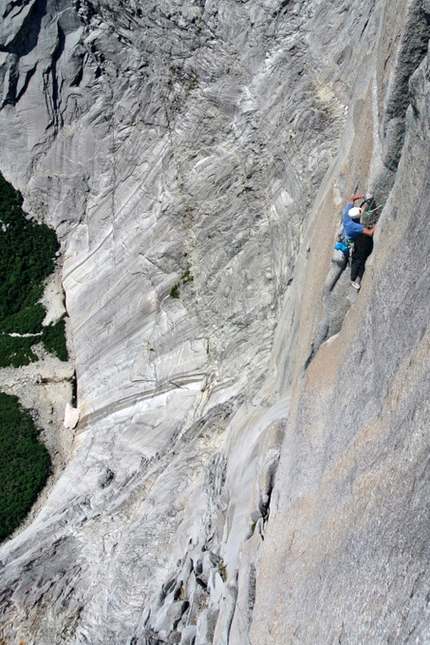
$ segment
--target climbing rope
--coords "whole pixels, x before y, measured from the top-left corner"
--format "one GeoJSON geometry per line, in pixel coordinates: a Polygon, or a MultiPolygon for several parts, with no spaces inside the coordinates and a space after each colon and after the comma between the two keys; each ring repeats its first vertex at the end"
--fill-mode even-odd
{"type": "Polygon", "coordinates": [[[374,227],[378,220],[380,216],[380,212],[377,212],[382,210],[385,205],[386,201],[385,201],[375,208],[371,210],[366,210],[363,218],[363,224],[368,228],[374,227]]]}

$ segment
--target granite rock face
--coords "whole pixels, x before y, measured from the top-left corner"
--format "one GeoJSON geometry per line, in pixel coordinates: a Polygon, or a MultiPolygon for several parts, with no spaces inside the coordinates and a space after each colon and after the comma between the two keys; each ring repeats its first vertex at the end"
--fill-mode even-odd
{"type": "Polygon", "coordinates": [[[427,228],[429,208],[429,8],[427,0],[289,1],[149,2],[37,0],[17,4],[3,1],[0,40],[0,170],[24,193],[26,210],[55,227],[62,244],[62,273],[78,387],[80,419],[69,455],[33,521],[0,547],[0,626],[7,643],[195,643],[424,643],[428,641],[428,566],[429,284],[427,228]],[[348,273],[332,250],[344,205],[355,190],[373,190],[383,210],[360,294],[350,292],[348,273]]]}

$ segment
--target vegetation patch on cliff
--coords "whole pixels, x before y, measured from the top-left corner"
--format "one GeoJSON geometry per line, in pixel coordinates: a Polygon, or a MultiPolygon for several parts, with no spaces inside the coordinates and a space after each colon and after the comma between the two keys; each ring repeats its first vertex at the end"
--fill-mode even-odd
{"type": "Polygon", "coordinates": [[[0,500],[0,542],[6,538],[18,527],[25,517],[45,483],[50,471],[50,457],[48,451],[38,438],[38,431],[32,420],[30,413],[19,405],[17,397],[0,393],[0,486],[2,493],[0,500]]]}
{"type": "Polygon", "coordinates": [[[44,290],[44,281],[53,271],[55,264],[55,256],[59,245],[54,231],[47,226],[27,217],[22,209],[22,196],[0,174],[0,273],[2,277],[0,284],[0,367],[25,365],[38,359],[32,348],[37,342],[42,341],[47,351],[55,353],[61,360],[66,361],[68,357],[65,338],[64,319],[54,324],[43,328],[42,323],[45,316],[45,309],[39,302],[44,290]]]}
{"type": "MultiPolygon", "coordinates": [[[[47,311],[41,301],[45,286],[46,279],[54,270],[59,245],[54,231],[26,215],[22,209],[22,196],[0,175],[0,269],[1,273],[0,290],[0,367],[21,367],[39,359],[35,346],[43,344],[45,350],[55,355],[62,361],[68,361],[64,316],[53,324],[43,325],[47,311]]],[[[22,522],[45,484],[51,469],[51,459],[46,447],[39,440],[39,431],[34,423],[30,412],[22,408],[17,397],[0,392],[0,483],[2,494],[0,501],[0,541],[6,539],[22,522]]]]}

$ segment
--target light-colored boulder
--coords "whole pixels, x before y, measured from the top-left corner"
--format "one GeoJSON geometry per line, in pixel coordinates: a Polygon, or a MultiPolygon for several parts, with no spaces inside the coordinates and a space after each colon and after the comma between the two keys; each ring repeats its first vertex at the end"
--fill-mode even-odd
{"type": "Polygon", "coordinates": [[[75,408],[68,403],[66,403],[65,411],[64,416],[64,424],[65,428],[69,429],[73,429],[77,426],[79,419],[80,412],[78,408],[75,408]]]}

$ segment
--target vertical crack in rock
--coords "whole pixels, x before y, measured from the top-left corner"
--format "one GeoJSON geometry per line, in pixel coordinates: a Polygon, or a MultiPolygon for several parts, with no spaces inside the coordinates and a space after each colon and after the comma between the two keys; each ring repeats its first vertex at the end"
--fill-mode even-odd
{"type": "Polygon", "coordinates": [[[386,150],[384,160],[385,166],[389,167],[393,160],[398,164],[400,152],[399,148],[404,138],[404,126],[407,107],[410,103],[409,80],[427,53],[430,34],[430,22],[422,0],[417,0],[408,4],[405,25],[397,55],[395,69],[392,75],[383,123],[383,132],[386,150]]]}
{"type": "MultiPolygon", "coordinates": [[[[410,3],[407,9],[406,22],[397,53],[386,100],[383,123],[383,139],[386,152],[383,161],[385,167],[382,174],[374,178],[370,176],[364,179],[363,189],[368,186],[375,189],[379,207],[381,210],[394,183],[405,135],[405,125],[406,111],[411,102],[410,81],[427,52],[430,35],[430,23],[421,0],[410,3]]],[[[305,362],[303,372],[306,371],[322,344],[340,331],[345,317],[353,301],[350,297],[349,280],[341,279],[344,273],[349,273],[350,264],[340,251],[335,251],[325,283],[323,302],[323,318],[312,342],[310,354],[305,362]]]]}

